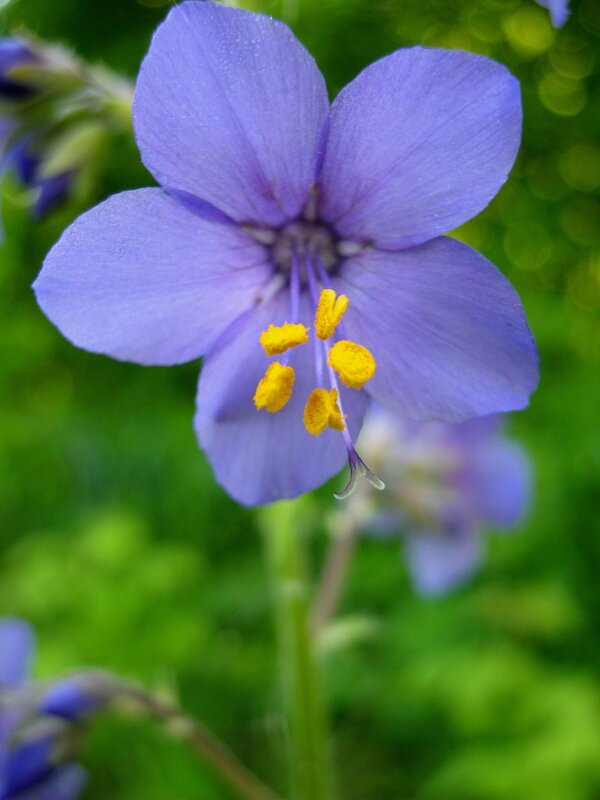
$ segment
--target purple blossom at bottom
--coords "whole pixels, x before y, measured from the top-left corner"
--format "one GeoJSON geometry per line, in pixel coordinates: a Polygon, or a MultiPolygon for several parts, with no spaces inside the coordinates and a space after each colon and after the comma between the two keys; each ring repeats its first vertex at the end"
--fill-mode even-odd
{"type": "Polygon", "coordinates": [[[522,118],[519,84],[504,66],[484,57],[460,51],[416,47],[396,51],[365,68],[330,105],[324,81],[313,59],[283,23],[245,10],[192,0],[176,5],[156,31],[137,78],[133,109],[135,134],[143,162],[161,187],[118,193],[74,221],[48,255],[33,287],[41,308],[66,337],[81,348],[146,365],[173,365],[204,357],[197,395],[196,433],[220,483],[237,500],[250,506],[293,497],[318,486],[348,463],[353,474],[365,469],[354,447],[369,397],[403,417],[457,422],[485,414],[525,408],[538,379],[537,352],[518,296],[503,275],[480,253],[446,234],[485,208],[508,177],[520,144],[522,118]],[[311,333],[319,298],[329,289],[350,302],[329,342],[311,333]],[[287,324],[310,331],[309,341],[282,352],[277,366],[258,342],[263,332],[287,324]],[[350,372],[371,354],[365,383],[337,376],[328,363],[339,343],[350,372]],[[318,419],[303,423],[310,396],[318,419]],[[255,399],[262,384],[265,408],[255,399]]]}
{"type": "Polygon", "coordinates": [[[374,409],[368,416],[359,441],[363,454],[386,482],[387,492],[376,496],[368,495],[365,486],[356,494],[348,513],[362,515],[364,532],[379,537],[402,536],[410,574],[417,591],[426,594],[438,594],[448,590],[471,575],[480,564],[484,551],[484,531],[489,526],[495,529],[510,529],[524,517],[530,502],[531,480],[529,460],[523,448],[502,433],[503,421],[497,414],[456,425],[437,423],[413,423],[402,420],[380,409],[374,409]]]}
{"type": "Polygon", "coordinates": [[[569,8],[569,0],[535,0],[539,5],[549,10],[552,23],[555,28],[562,27],[568,19],[570,11],[569,8]]]}
{"type": "Polygon", "coordinates": [[[44,692],[28,681],[29,665],[33,654],[34,642],[31,628],[21,619],[0,618],[0,800],[74,800],[79,797],[85,783],[85,773],[82,767],[69,761],[70,741],[74,728],[88,713],[101,707],[104,699],[80,686],[76,677],[60,682],[44,692]]]}

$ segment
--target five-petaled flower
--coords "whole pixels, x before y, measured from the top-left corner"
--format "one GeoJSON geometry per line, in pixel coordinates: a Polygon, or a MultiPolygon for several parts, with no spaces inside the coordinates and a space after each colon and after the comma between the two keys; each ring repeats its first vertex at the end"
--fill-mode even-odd
{"type": "Polygon", "coordinates": [[[416,423],[401,419],[381,409],[372,409],[366,421],[360,439],[361,451],[386,482],[388,491],[378,496],[368,495],[368,487],[361,487],[345,510],[355,522],[359,521],[364,532],[371,535],[395,538],[402,535],[409,571],[416,589],[425,594],[440,594],[468,577],[480,564],[484,550],[483,530],[488,526],[508,530],[522,519],[529,505],[531,490],[530,466],[524,448],[503,434],[501,414],[476,419],[457,425],[438,423],[416,423]]]}
{"type": "Polygon", "coordinates": [[[403,417],[457,421],[488,413],[524,408],[537,381],[537,354],[519,299],[506,279],[481,254],[445,234],[486,207],[506,179],[520,144],[521,113],[519,84],[503,66],[477,54],[416,47],[395,52],[368,67],[329,105],[324,80],[310,56],[283,23],[239,9],[190,0],[175,7],[156,32],[138,78],[134,100],[134,126],[142,160],[162,187],[119,193],[77,219],[50,252],[34,288],[43,311],[73,343],[86,349],[143,364],[172,365],[205,356],[197,396],[196,432],[221,484],[241,503],[258,504],[301,494],[338,472],[347,457],[353,473],[364,466],[353,448],[370,395],[403,417]]]}

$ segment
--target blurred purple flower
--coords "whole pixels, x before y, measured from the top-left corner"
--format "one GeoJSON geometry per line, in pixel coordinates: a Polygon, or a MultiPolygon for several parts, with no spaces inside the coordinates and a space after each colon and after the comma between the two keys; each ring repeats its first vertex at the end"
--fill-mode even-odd
{"type": "Polygon", "coordinates": [[[0,38],[0,176],[10,171],[27,189],[34,217],[39,219],[64,202],[71,193],[85,191],[98,166],[107,137],[111,131],[131,128],[131,88],[127,82],[101,67],[89,67],[62,48],[46,44],[29,36],[25,38],[7,37],[0,38]]]}
{"type": "Polygon", "coordinates": [[[349,511],[364,515],[364,529],[373,535],[384,536],[403,534],[409,570],[416,588],[425,595],[442,593],[469,576],[480,564],[483,551],[482,531],[487,526],[509,528],[517,524],[525,514],[530,501],[531,481],[529,461],[523,448],[502,434],[502,417],[495,415],[475,419],[458,425],[407,422],[379,409],[375,409],[367,417],[360,440],[365,455],[386,481],[388,492],[371,499],[361,489],[349,511]]]}
{"type": "Polygon", "coordinates": [[[42,59],[29,44],[15,37],[0,38],[0,178],[6,171],[12,171],[26,187],[32,189],[34,194],[33,213],[35,218],[40,218],[65,201],[70,191],[74,176],[74,170],[65,170],[53,175],[44,175],[43,161],[45,129],[38,119],[32,124],[27,122],[23,109],[29,109],[41,94],[40,88],[13,75],[13,71],[24,66],[42,65],[42,59]]]}
{"type": "Polygon", "coordinates": [[[85,773],[81,767],[67,760],[70,734],[74,724],[84,718],[90,711],[99,709],[107,699],[104,694],[104,685],[100,683],[99,693],[85,676],[79,681],[77,677],[62,681],[43,693],[40,702],[40,690],[28,681],[29,666],[34,646],[33,634],[29,626],[20,619],[0,618],[0,800],[70,800],[79,796],[85,782],[85,773]]]}
{"type": "Polygon", "coordinates": [[[503,66],[483,57],[459,51],[416,48],[397,51],[366,68],[329,106],[324,81],[311,57],[284,24],[268,17],[207,2],[184,2],[173,9],[155,34],[139,75],[134,100],[134,126],[143,161],[162,187],[120,193],[77,219],[51,251],[34,286],[40,307],[69,340],[89,350],[144,364],[171,365],[205,356],[197,397],[196,432],[221,484],[241,503],[260,504],[310,491],[339,470],[347,457],[354,472],[362,467],[352,442],[360,429],[368,394],[405,417],[457,421],[488,413],[525,407],[537,381],[537,354],[519,299],[506,279],[480,253],[444,234],[484,209],[505,181],[520,145],[521,111],[519,84],[503,66]],[[316,339],[283,354],[280,373],[271,377],[272,409],[257,411],[252,398],[269,362],[257,340],[269,324],[312,323],[321,288],[344,294],[351,301],[338,333],[372,353],[378,368],[364,389],[341,387],[327,365],[329,345],[316,339]],[[312,409],[339,429],[339,411],[347,417],[343,435],[330,428],[310,436],[302,423],[304,405],[316,386],[322,392],[312,409]]]}
{"type": "Polygon", "coordinates": [[[535,0],[539,5],[549,10],[552,23],[555,28],[558,28],[563,26],[568,18],[570,12],[569,9],[569,0],[535,0]]]}

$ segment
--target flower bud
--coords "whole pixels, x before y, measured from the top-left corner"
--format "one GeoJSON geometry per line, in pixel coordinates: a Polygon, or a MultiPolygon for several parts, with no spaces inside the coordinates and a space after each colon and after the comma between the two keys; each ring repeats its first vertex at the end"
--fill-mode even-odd
{"type": "Polygon", "coordinates": [[[74,190],[80,195],[87,191],[102,159],[107,140],[111,133],[130,128],[132,89],[128,82],[101,67],[90,67],[62,48],[47,45],[32,38],[0,38],[0,173],[11,172],[28,192],[28,201],[35,218],[43,216],[66,200],[74,190]]]}

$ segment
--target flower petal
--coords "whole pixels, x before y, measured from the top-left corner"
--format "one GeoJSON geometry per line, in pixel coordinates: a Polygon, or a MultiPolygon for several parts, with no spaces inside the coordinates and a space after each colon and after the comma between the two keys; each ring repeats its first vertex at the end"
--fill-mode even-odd
{"type": "Polygon", "coordinates": [[[378,246],[393,249],[414,245],[450,231],[482,210],[504,184],[518,151],[521,129],[520,85],[504,66],[484,57],[459,51],[416,48],[400,50],[366,68],[336,99],[331,110],[328,141],[322,173],[322,215],[334,225],[342,236],[374,241],[378,246]]]}
{"type": "Polygon", "coordinates": [[[448,237],[442,237],[418,247],[398,252],[370,250],[347,261],[334,285],[335,290],[350,296],[350,304],[344,320],[348,338],[361,343],[371,351],[377,363],[375,375],[365,388],[378,402],[403,416],[419,420],[462,421],[471,417],[525,407],[538,379],[537,353],[519,298],[510,284],[492,264],[469,246],[448,237]]]}
{"type": "Polygon", "coordinates": [[[569,6],[569,0],[536,0],[539,5],[549,10],[553,26],[556,28],[562,27],[568,18],[570,13],[569,6]]]}
{"type": "Polygon", "coordinates": [[[52,774],[54,767],[52,756],[57,740],[50,734],[44,733],[41,735],[28,739],[11,749],[6,764],[6,771],[5,778],[6,784],[4,797],[11,798],[52,774]]]}
{"type": "Polygon", "coordinates": [[[482,544],[481,539],[470,526],[465,526],[449,533],[440,531],[407,534],[405,544],[405,553],[413,582],[418,592],[427,595],[436,595],[445,592],[471,575],[482,561],[482,544]]]}
{"type": "MultiPolygon", "coordinates": [[[[220,484],[240,503],[256,505],[293,497],[317,487],[343,467],[348,458],[341,433],[328,429],[318,436],[311,436],[303,425],[303,413],[306,400],[316,385],[329,385],[316,379],[313,354],[312,341],[289,352],[290,364],[295,370],[296,378],[291,399],[284,408],[275,413],[257,410],[253,402],[254,392],[269,363],[258,341],[260,333],[269,323],[280,324],[286,321],[289,309],[288,292],[280,292],[276,297],[247,315],[227,333],[205,360],[199,384],[195,425],[201,447],[205,450],[220,484]]],[[[364,392],[341,387],[341,400],[351,434],[357,436],[368,399],[364,392]]],[[[303,296],[301,321],[310,324],[312,315],[303,296]]]]}
{"type": "Polygon", "coordinates": [[[173,9],[155,34],[139,74],[134,101],[134,122],[137,141],[145,165],[162,186],[187,191],[214,205],[237,221],[276,225],[298,215],[315,180],[318,144],[328,105],[326,89],[317,65],[285,24],[268,17],[213,3],[185,2],[173,9]]]}
{"type": "Polygon", "coordinates": [[[28,787],[26,791],[19,794],[15,800],[74,800],[79,797],[87,781],[87,774],[83,767],[77,764],[67,764],[56,769],[44,780],[40,783],[36,782],[34,786],[28,787]]]}
{"type": "Polygon", "coordinates": [[[41,219],[56,208],[66,201],[73,184],[74,175],[69,172],[56,175],[42,180],[37,184],[38,194],[34,208],[34,214],[36,219],[41,219]]]}
{"type": "Polygon", "coordinates": [[[516,443],[497,438],[483,447],[475,448],[471,451],[465,479],[475,509],[484,521],[503,527],[511,527],[517,524],[524,516],[529,506],[531,497],[531,471],[529,461],[523,448],[516,443]]]}
{"type": "Polygon", "coordinates": [[[85,675],[81,677],[75,676],[57,681],[45,692],[39,701],[37,707],[42,713],[75,721],[80,720],[103,707],[107,701],[106,695],[102,691],[100,686],[98,691],[93,691],[85,685],[85,675]]]}
{"type": "Polygon", "coordinates": [[[51,321],[77,346],[117,358],[145,364],[167,365],[184,362],[201,356],[229,323],[254,302],[261,285],[270,275],[263,249],[239,228],[205,219],[181,202],[156,189],[145,189],[117,194],[80,217],[69,227],[48,255],[34,286],[38,302],[51,321]]]}
{"type": "Polygon", "coordinates": [[[27,679],[28,668],[34,645],[33,633],[31,627],[23,620],[16,618],[5,618],[0,620],[0,686],[3,684],[16,685],[27,679]]]}

